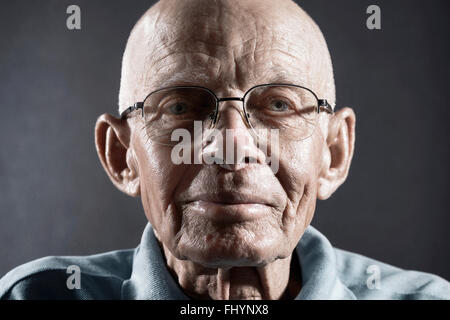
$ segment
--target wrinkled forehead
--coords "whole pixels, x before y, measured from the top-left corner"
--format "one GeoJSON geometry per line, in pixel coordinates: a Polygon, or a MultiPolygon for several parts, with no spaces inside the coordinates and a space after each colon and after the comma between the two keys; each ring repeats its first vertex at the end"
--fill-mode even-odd
{"type": "Polygon", "coordinates": [[[124,68],[128,67],[134,70],[133,77],[127,80],[133,88],[136,98],[145,96],[148,92],[166,86],[184,84],[201,85],[216,91],[226,90],[232,88],[244,91],[256,84],[277,82],[292,83],[306,86],[320,93],[319,80],[321,71],[319,54],[323,51],[322,35],[309,16],[298,7],[284,4],[275,9],[253,4],[252,6],[224,4],[220,1],[210,5],[199,6],[197,1],[183,1],[174,6],[162,6],[153,13],[143,16],[134,29],[130,38],[124,58],[124,68]],[[127,54],[131,58],[126,61],[127,54]]]}

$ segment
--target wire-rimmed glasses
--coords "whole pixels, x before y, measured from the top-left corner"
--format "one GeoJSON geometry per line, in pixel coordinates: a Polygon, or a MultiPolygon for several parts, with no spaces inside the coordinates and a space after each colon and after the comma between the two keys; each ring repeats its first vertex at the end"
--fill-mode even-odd
{"type": "Polygon", "coordinates": [[[300,140],[308,138],[315,129],[320,112],[324,111],[332,115],[333,109],[326,99],[319,99],[313,91],[303,86],[288,84],[275,83],[271,84],[263,84],[252,87],[241,97],[228,97],[218,98],[214,92],[207,88],[199,86],[173,86],[159,89],[148,94],[144,100],[129,107],[120,114],[123,119],[133,111],[140,110],[143,118],[146,131],[148,138],[155,142],[170,145],[177,144],[170,138],[175,129],[184,129],[193,134],[195,123],[201,124],[201,129],[214,129],[220,118],[219,103],[223,101],[242,101],[242,107],[241,115],[248,128],[257,134],[263,130],[277,129],[281,139],[300,140]]]}

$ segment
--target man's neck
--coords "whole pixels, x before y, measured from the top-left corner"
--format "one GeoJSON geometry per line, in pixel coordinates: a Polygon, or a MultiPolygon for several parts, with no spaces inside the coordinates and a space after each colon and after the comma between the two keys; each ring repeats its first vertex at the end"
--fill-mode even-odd
{"type": "Polygon", "coordinates": [[[291,299],[295,297],[300,290],[301,285],[300,266],[295,254],[283,259],[279,259],[262,267],[207,268],[188,260],[180,260],[173,256],[167,248],[163,246],[164,255],[169,269],[178,280],[178,282],[186,294],[195,299],[234,300],[258,300],[262,299],[266,300],[291,299]]]}

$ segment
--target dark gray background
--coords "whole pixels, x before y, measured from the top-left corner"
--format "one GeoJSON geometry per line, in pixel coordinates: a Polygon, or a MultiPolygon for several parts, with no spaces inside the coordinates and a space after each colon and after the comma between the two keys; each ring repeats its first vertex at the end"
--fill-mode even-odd
{"type": "MultiPolygon", "coordinates": [[[[130,198],[116,190],[109,181],[97,158],[94,143],[94,126],[97,116],[104,112],[116,113],[122,51],[133,24],[150,5],[152,1],[0,1],[0,103],[2,114],[0,121],[0,276],[16,265],[47,255],[82,255],[137,246],[146,221],[138,199],[130,198]],[[66,27],[66,9],[69,4],[79,4],[82,11],[82,31],[69,31],[66,27]]],[[[357,115],[357,138],[355,155],[348,180],[330,200],[319,202],[313,224],[326,235],[335,246],[366,255],[403,268],[432,272],[450,280],[448,191],[449,187],[449,62],[449,1],[329,1],[309,0],[299,2],[319,24],[326,37],[333,58],[337,87],[338,105],[353,107],[357,115]],[[376,3],[382,8],[382,31],[371,31],[366,28],[366,7],[376,3]]]]}

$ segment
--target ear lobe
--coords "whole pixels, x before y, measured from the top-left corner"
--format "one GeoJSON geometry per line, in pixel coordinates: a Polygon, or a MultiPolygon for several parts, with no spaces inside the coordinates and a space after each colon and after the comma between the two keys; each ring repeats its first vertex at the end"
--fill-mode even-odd
{"type": "Polygon", "coordinates": [[[323,200],[328,199],[345,180],[348,174],[354,150],[355,136],[355,128],[356,118],[353,110],[349,108],[343,108],[333,115],[329,122],[328,133],[327,139],[322,159],[322,166],[318,181],[317,198],[323,200]]]}
{"type": "Polygon", "coordinates": [[[133,149],[129,147],[130,143],[130,131],[127,122],[107,114],[104,114],[97,119],[95,130],[95,142],[98,155],[104,169],[113,183],[118,189],[127,194],[134,197],[140,195],[140,188],[137,162],[133,149]]]}

